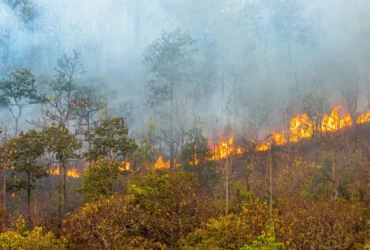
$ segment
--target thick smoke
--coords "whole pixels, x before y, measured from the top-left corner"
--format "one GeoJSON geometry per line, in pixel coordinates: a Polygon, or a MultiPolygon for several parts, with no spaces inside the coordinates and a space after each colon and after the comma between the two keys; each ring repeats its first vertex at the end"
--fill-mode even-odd
{"type": "MultiPolygon", "coordinates": [[[[52,74],[58,57],[75,49],[82,53],[88,76],[104,77],[113,95],[109,98],[111,107],[130,101],[135,105],[136,122],[135,129],[139,129],[156,113],[146,106],[148,72],[142,64],[144,49],[162,35],[162,31],[172,31],[178,28],[188,33],[195,39],[198,52],[195,56],[196,78],[201,87],[201,97],[192,103],[190,94],[184,97],[189,115],[194,104],[208,135],[215,129],[221,131],[229,119],[234,128],[240,133],[254,122],[259,122],[261,113],[268,112],[268,117],[261,127],[266,131],[272,127],[281,126],[281,117],[288,107],[293,114],[302,111],[302,100],[308,92],[324,93],[332,106],[344,102],[342,94],[344,86],[350,88],[353,83],[352,79],[357,79],[361,92],[365,93],[368,85],[370,22],[368,15],[369,1],[358,1],[330,0],[322,1],[220,0],[195,1],[191,0],[78,0],[37,0],[29,1],[36,15],[30,20],[25,20],[20,9],[11,9],[8,0],[1,0],[0,5],[0,65],[4,68],[12,65],[30,68],[38,75],[52,74]]],[[[359,100],[359,111],[367,105],[368,94],[361,94],[359,100]]],[[[38,107],[33,111],[28,109],[28,118],[38,113],[38,107]]],[[[191,94],[192,84],[186,87],[191,94]]]]}

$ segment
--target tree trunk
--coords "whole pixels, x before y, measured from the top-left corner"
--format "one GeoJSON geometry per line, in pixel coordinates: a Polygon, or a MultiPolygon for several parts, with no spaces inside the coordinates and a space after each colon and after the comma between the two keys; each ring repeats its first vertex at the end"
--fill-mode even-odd
{"type": "Polygon", "coordinates": [[[57,188],[58,204],[58,226],[57,237],[60,237],[62,234],[62,220],[63,222],[62,213],[62,205],[63,201],[62,188],[62,184],[60,181],[57,188]]]}
{"type": "Polygon", "coordinates": [[[19,119],[19,117],[17,118],[15,118],[15,136],[19,135],[18,134],[19,119]]]}
{"type": "Polygon", "coordinates": [[[272,206],[273,196],[272,179],[273,181],[272,172],[272,148],[270,147],[269,164],[269,212],[270,220],[272,217],[272,206]]]}
{"type": "MultiPolygon", "coordinates": [[[[90,131],[91,127],[90,126],[90,118],[88,114],[87,119],[87,131],[91,132],[90,131]]],[[[91,147],[92,144],[90,139],[88,142],[88,149],[91,150],[92,146],[91,147]]]]}
{"type": "Polygon", "coordinates": [[[63,208],[62,213],[63,211],[63,218],[66,211],[67,195],[67,185],[66,187],[67,181],[67,169],[65,165],[63,163],[63,174],[64,172],[63,179],[63,208]]]}
{"type": "Polygon", "coordinates": [[[227,216],[229,212],[229,179],[228,162],[228,157],[226,160],[226,167],[225,172],[226,170],[225,181],[225,203],[226,201],[225,210],[225,216],[227,216]]]}
{"type": "Polygon", "coordinates": [[[170,151],[170,167],[172,170],[175,166],[175,148],[174,143],[171,138],[170,151]]]}
{"type": "MultiPolygon", "coordinates": [[[[6,171],[4,168],[3,173],[3,211],[6,215],[6,171]]],[[[2,227],[2,232],[6,231],[5,230],[5,220],[3,220],[2,227]]],[[[4,162],[4,166],[5,168],[5,164],[4,162]]]]}
{"type": "Polygon", "coordinates": [[[338,183],[336,179],[336,169],[334,155],[334,151],[332,154],[332,180],[334,188],[334,195],[333,199],[336,200],[337,200],[338,194],[338,183]]]}
{"type": "Polygon", "coordinates": [[[32,224],[31,219],[31,210],[30,206],[31,200],[31,177],[29,173],[27,176],[27,206],[28,218],[28,222],[32,224]]]}

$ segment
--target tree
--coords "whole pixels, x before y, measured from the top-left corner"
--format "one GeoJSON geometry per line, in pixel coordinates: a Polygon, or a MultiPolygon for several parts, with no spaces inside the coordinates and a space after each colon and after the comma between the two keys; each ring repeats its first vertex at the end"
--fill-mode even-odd
{"type": "Polygon", "coordinates": [[[197,182],[193,174],[174,171],[153,171],[132,179],[129,185],[127,196],[116,195],[103,198],[85,206],[73,214],[67,221],[66,226],[69,238],[75,246],[95,248],[110,249],[122,248],[133,249],[151,249],[177,249],[179,241],[215,213],[215,208],[208,199],[202,199],[196,194],[197,182]],[[136,243],[137,247],[132,246],[136,243]]]}
{"type": "Polygon", "coordinates": [[[20,132],[19,136],[11,139],[7,142],[10,155],[11,164],[13,164],[14,168],[13,182],[10,189],[12,191],[16,191],[24,189],[27,193],[27,199],[28,217],[30,221],[30,213],[31,193],[35,188],[35,184],[36,180],[46,176],[46,173],[43,166],[39,164],[38,160],[44,154],[45,144],[44,138],[43,138],[41,133],[34,130],[31,130],[27,132],[20,132]]]}
{"type": "Polygon", "coordinates": [[[135,150],[136,150],[137,146],[135,140],[128,136],[128,130],[125,126],[123,118],[112,118],[104,120],[91,131],[86,131],[85,136],[88,141],[91,141],[92,148],[85,152],[84,156],[87,160],[92,162],[97,161],[101,159],[107,160],[113,162],[117,161],[121,161],[135,150]]]}
{"type": "MultiPolygon", "coordinates": [[[[76,116],[80,119],[79,123],[81,128],[78,129],[83,129],[84,127],[89,131],[91,130],[92,126],[96,124],[96,115],[105,108],[107,107],[107,103],[106,96],[101,93],[101,89],[97,86],[90,84],[88,85],[80,86],[74,94],[74,99],[73,101],[76,106],[76,111],[75,109],[76,116]]],[[[88,141],[89,149],[91,149],[91,141],[88,141]]]]}
{"type": "Polygon", "coordinates": [[[208,139],[202,135],[202,133],[201,129],[192,129],[194,130],[190,132],[190,135],[188,141],[183,147],[182,153],[184,161],[188,164],[193,165],[203,164],[208,161],[211,156],[210,148],[208,146],[208,139]]]}
{"type": "Polygon", "coordinates": [[[217,249],[223,249],[238,250],[246,244],[252,244],[254,239],[257,237],[264,228],[269,219],[268,208],[267,204],[259,199],[259,198],[248,192],[242,192],[243,198],[243,207],[240,213],[236,213],[225,216],[214,217],[189,234],[186,238],[181,241],[181,249],[188,250],[217,249]]]}
{"type": "Polygon", "coordinates": [[[113,194],[113,184],[117,179],[121,171],[121,167],[119,163],[115,162],[106,161],[102,160],[97,162],[92,163],[85,171],[83,175],[84,181],[82,187],[78,191],[88,196],[90,200],[95,200],[99,199],[104,196],[109,196],[113,194]]]}
{"type": "Polygon", "coordinates": [[[30,105],[41,103],[45,101],[45,98],[37,93],[37,89],[35,77],[30,70],[22,68],[18,68],[16,71],[9,73],[8,77],[0,81],[0,105],[8,109],[15,120],[15,135],[18,135],[18,130],[19,120],[22,115],[22,112],[24,108],[30,105]]]}
{"type": "Polygon", "coordinates": [[[53,124],[49,127],[45,128],[40,132],[45,142],[45,153],[49,153],[51,162],[58,165],[57,166],[63,170],[59,173],[64,176],[61,184],[62,188],[62,200],[58,207],[59,217],[59,228],[61,228],[61,224],[63,216],[66,211],[67,197],[67,168],[70,159],[78,158],[76,151],[82,147],[82,143],[77,139],[75,135],[70,133],[63,123],[59,123],[58,125],[53,124]]]}
{"type": "Polygon", "coordinates": [[[275,238],[275,232],[273,227],[267,225],[266,229],[267,233],[263,231],[261,236],[258,236],[257,240],[252,243],[254,244],[250,245],[247,245],[239,249],[242,250],[274,250],[285,249],[285,247],[284,243],[280,243],[276,242],[275,238]]]}
{"type": "Polygon", "coordinates": [[[132,158],[135,160],[136,170],[146,170],[149,168],[151,160],[158,154],[156,147],[155,149],[154,133],[156,129],[156,125],[152,117],[149,121],[147,134],[146,135],[141,137],[140,142],[137,149],[134,153],[132,158]]]}
{"type": "Polygon", "coordinates": [[[144,58],[143,63],[148,69],[151,74],[151,77],[148,83],[149,94],[149,98],[148,102],[151,107],[160,110],[160,115],[163,121],[167,122],[168,129],[166,128],[167,133],[163,135],[164,141],[170,149],[170,164],[172,169],[174,167],[175,153],[174,110],[175,101],[179,96],[180,91],[190,81],[192,68],[194,62],[193,57],[196,51],[194,47],[195,42],[191,36],[178,29],[172,32],[163,32],[161,37],[147,47],[143,54],[144,58]]]}
{"type": "MultiPolygon", "coordinates": [[[[170,248],[175,248],[181,238],[186,237],[188,233],[192,232],[201,222],[199,207],[201,206],[202,202],[196,194],[196,190],[198,183],[193,174],[181,172],[153,171],[145,175],[134,178],[130,184],[128,194],[133,197],[133,206],[137,208],[143,231],[146,232],[147,238],[160,242],[170,248]]],[[[215,211],[202,211],[205,213],[209,212],[209,216],[215,211]]],[[[206,199],[204,202],[208,202],[206,199]]]]}
{"type": "MultiPolygon", "coordinates": [[[[48,101],[45,106],[42,113],[43,119],[46,122],[50,124],[53,122],[57,124],[61,123],[68,127],[72,124],[68,124],[76,117],[76,111],[79,107],[75,101],[75,93],[78,91],[79,81],[84,72],[84,66],[82,56],[80,52],[73,50],[73,54],[65,54],[60,58],[58,60],[55,70],[57,74],[55,79],[48,84],[49,86],[48,101]]],[[[40,121],[38,125],[43,127],[40,121]]]]}
{"type": "Polygon", "coordinates": [[[146,237],[141,236],[142,229],[136,209],[130,201],[130,197],[116,196],[104,198],[89,204],[85,204],[82,208],[78,210],[69,217],[65,226],[67,233],[67,237],[74,247],[80,247],[84,249],[102,249],[106,250],[111,249],[165,249],[164,245],[158,242],[154,242],[146,237]]]}

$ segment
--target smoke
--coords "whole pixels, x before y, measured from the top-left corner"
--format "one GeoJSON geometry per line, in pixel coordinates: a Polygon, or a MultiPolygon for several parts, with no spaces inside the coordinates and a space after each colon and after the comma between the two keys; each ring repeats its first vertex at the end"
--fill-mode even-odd
{"type": "MultiPolygon", "coordinates": [[[[230,119],[241,132],[243,126],[248,127],[264,109],[272,110],[264,127],[281,125],[281,112],[289,106],[296,113],[302,111],[302,99],[308,92],[326,92],[333,106],[341,101],[339,84],[344,79],[339,73],[351,66],[360,79],[361,89],[364,93],[368,82],[370,23],[367,13],[370,8],[370,2],[362,0],[351,1],[339,0],[314,1],[228,0],[204,0],[200,1],[186,0],[78,0],[33,0],[32,7],[37,14],[31,22],[25,22],[20,12],[12,9],[3,0],[0,4],[0,65],[15,65],[29,67],[37,74],[52,74],[57,58],[76,49],[82,52],[88,76],[104,77],[110,89],[114,94],[110,99],[112,106],[127,102],[135,102],[137,127],[145,123],[153,113],[145,104],[147,96],[147,71],[141,62],[144,49],[161,35],[162,30],[170,31],[179,28],[191,34],[197,42],[196,66],[202,88],[202,96],[197,101],[197,111],[209,133],[214,125],[214,116],[218,117],[220,130],[230,119]],[[229,108],[234,105],[234,110],[229,108]]],[[[361,108],[366,104],[367,95],[362,95],[359,101],[361,108]]],[[[190,100],[191,95],[183,97],[190,100]]]]}

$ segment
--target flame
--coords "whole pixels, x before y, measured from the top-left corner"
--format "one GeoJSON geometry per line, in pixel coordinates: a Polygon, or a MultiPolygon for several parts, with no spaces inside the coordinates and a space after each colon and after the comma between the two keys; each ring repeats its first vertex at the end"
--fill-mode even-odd
{"type": "Polygon", "coordinates": [[[280,133],[273,132],[272,137],[273,135],[273,140],[275,141],[276,145],[281,146],[285,145],[287,141],[285,137],[285,136],[284,132],[280,133]]]}
{"type": "Polygon", "coordinates": [[[163,157],[161,156],[159,156],[154,166],[154,169],[169,169],[170,167],[170,162],[169,160],[166,162],[163,161],[163,157]]]}
{"type": "Polygon", "coordinates": [[[197,154],[194,154],[191,161],[188,163],[191,165],[198,165],[199,163],[199,159],[197,158],[197,154]]]}
{"type": "MultiPolygon", "coordinates": [[[[154,165],[154,169],[170,169],[170,160],[164,161],[162,156],[159,156],[155,164],[154,165]]],[[[178,168],[182,166],[180,165],[182,164],[176,163],[176,158],[174,161],[174,168],[178,168]]]]}
{"type": "Polygon", "coordinates": [[[131,169],[131,163],[127,161],[122,161],[121,164],[120,169],[119,167],[120,171],[130,171],[131,169]]]}
{"type": "MultiPolygon", "coordinates": [[[[304,113],[305,114],[298,114],[291,119],[289,131],[290,138],[290,142],[296,143],[303,139],[307,139],[312,137],[314,130],[313,121],[311,121],[308,115],[304,113]]],[[[350,114],[347,115],[340,119],[339,110],[343,107],[339,105],[334,107],[330,114],[325,114],[322,120],[322,126],[318,130],[324,133],[336,132],[336,131],[352,126],[353,124],[350,114]]],[[[278,146],[284,146],[287,142],[284,132],[278,133],[273,132],[272,136],[274,143],[278,146]]],[[[370,122],[370,110],[366,114],[359,116],[356,122],[360,124],[367,122],[370,122]]],[[[266,142],[261,144],[256,147],[256,151],[266,151],[270,149],[271,142],[266,142]]]]}
{"type": "Polygon", "coordinates": [[[313,133],[313,127],[308,115],[304,114],[300,115],[298,114],[291,120],[290,127],[290,142],[297,142],[302,139],[306,139],[311,137],[313,133]]]}
{"type": "MultiPolygon", "coordinates": [[[[81,177],[76,168],[72,168],[74,169],[69,169],[67,172],[67,176],[73,178],[79,178],[81,177]]],[[[60,175],[61,171],[60,173],[60,168],[59,166],[54,169],[54,170],[50,168],[50,169],[46,171],[49,175],[53,175],[56,176],[60,175]]]]}
{"type": "Polygon", "coordinates": [[[356,122],[359,124],[363,124],[369,122],[370,122],[370,112],[369,110],[366,114],[362,115],[361,115],[358,117],[356,122]]]}
{"type": "Polygon", "coordinates": [[[214,147],[213,154],[209,160],[219,160],[224,159],[230,156],[234,153],[235,153],[238,155],[244,154],[243,153],[243,149],[241,148],[235,148],[234,143],[234,136],[233,136],[228,139],[219,143],[214,147]]]}
{"type": "Polygon", "coordinates": [[[60,175],[60,168],[58,167],[54,170],[50,168],[50,169],[46,171],[49,175],[60,175]]]}
{"type": "Polygon", "coordinates": [[[256,151],[266,151],[270,149],[271,143],[269,142],[265,142],[267,143],[264,143],[256,147],[256,151]]]}
{"type": "Polygon", "coordinates": [[[74,168],[67,171],[67,176],[73,178],[80,178],[80,174],[76,171],[78,170],[74,168]]]}

